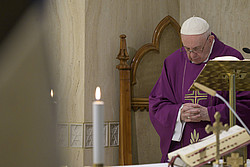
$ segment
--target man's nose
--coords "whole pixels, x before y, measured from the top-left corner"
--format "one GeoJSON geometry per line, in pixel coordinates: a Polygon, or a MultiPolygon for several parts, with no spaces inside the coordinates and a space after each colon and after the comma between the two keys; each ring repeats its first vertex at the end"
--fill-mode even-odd
{"type": "Polygon", "coordinates": [[[197,55],[192,51],[188,53],[190,54],[188,55],[192,56],[197,55]]]}

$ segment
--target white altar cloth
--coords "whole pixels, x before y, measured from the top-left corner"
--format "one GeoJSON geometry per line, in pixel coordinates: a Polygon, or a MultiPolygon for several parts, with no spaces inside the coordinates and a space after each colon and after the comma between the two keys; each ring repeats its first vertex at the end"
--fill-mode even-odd
{"type": "MultiPolygon", "coordinates": [[[[168,163],[156,163],[154,164],[149,164],[135,165],[126,165],[123,167],[168,167],[168,163]]],[[[120,166],[111,166],[114,167],[122,167],[120,166]]]]}

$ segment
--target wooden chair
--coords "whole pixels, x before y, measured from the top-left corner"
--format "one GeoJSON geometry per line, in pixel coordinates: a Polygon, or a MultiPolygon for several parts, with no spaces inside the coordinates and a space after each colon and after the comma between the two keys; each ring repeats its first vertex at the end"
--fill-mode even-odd
{"type": "Polygon", "coordinates": [[[120,35],[120,51],[117,57],[120,61],[120,63],[117,67],[120,77],[120,108],[119,139],[119,165],[139,164],[154,163],[160,162],[161,157],[159,137],[152,125],[149,118],[148,109],[148,97],[152,89],[160,75],[162,70],[164,59],[169,55],[181,47],[180,32],[180,25],[170,16],[166,16],[156,27],[153,34],[152,43],[145,44],[135,53],[130,64],[128,64],[129,57],[126,46],[126,35],[120,35]]]}

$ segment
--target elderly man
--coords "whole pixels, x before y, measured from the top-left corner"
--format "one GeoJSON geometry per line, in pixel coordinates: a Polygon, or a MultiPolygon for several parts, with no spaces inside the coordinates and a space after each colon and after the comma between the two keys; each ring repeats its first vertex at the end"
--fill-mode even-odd
{"type": "MultiPolygon", "coordinates": [[[[151,121],[153,125],[160,137],[160,145],[162,153],[162,157],[161,162],[165,162],[168,158],[167,157],[168,153],[182,147],[198,141],[208,135],[205,131],[206,125],[214,122],[214,116],[215,112],[219,111],[221,115],[221,120],[224,124],[229,122],[229,113],[228,109],[224,103],[215,97],[212,97],[201,91],[187,91],[208,61],[217,57],[228,56],[233,56],[241,60],[244,59],[240,52],[222,43],[211,31],[208,23],[203,19],[199,17],[191,17],[184,22],[181,28],[181,37],[183,45],[184,46],[166,58],[164,62],[164,66],[161,75],[153,89],[149,97],[149,112],[151,121]]],[[[250,115],[249,107],[250,105],[250,92],[237,92],[237,112],[248,127],[250,127],[250,121],[247,121],[250,115]]],[[[228,99],[228,92],[224,91],[222,92],[217,92],[225,98],[228,99]]]]}

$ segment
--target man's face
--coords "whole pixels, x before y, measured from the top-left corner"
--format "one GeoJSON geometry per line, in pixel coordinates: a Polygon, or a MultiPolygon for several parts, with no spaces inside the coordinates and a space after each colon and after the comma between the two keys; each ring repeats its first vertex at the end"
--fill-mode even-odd
{"type": "Polygon", "coordinates": [[[181,35],[182,41],[183,44],[187,54],[190,61],[195,64],[199,64],[205,61],[207,58],[209,54],[211,46],[211,40],[210,36],[198,35],[181,35]]]}

